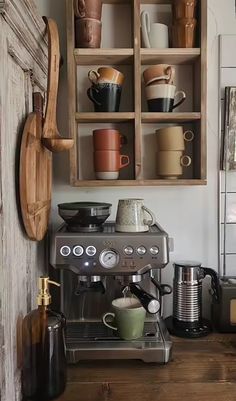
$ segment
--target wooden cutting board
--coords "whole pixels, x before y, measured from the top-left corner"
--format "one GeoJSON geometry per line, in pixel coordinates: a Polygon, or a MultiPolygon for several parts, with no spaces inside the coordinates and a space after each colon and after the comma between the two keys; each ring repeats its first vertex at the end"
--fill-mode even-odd
{"type": "Polygon", "coordinates": [[[28,116],[25,124],[21,142],[19,179],[20,187],[20,197],[22,216],[26,232],[28,236],[31,240],[39,241],[43,239],[47,231],[51,205],[52,171],[52,153],[44,147],[41,142],[42,134],[42,127],[43,101],[40,93],[34,93],[34,111],[28,116]]]}

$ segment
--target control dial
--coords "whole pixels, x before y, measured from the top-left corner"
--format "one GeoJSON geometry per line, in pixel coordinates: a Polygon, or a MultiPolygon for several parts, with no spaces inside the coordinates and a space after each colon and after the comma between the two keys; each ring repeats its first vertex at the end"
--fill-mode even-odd
{"type": "Polygon", "coordinates": [[[147,250],[146,249],[144,246],[139,246],[137,249],[138,256],[139,255],[141,256],[145,254],[147,250]]]}
{"type": "Polygon", "coordinates": [[[84,251],[83,247],[79,245],[78,245],[74,247],[73,250],[73,254],[78,257],[83,255],[84,251]]]}
{"type": "Polygon", "coordinates": [[[64,257],[66,257],[70,255],[71,251],[70,247],[65,245],[66,246],[62,246],[60,249],[60,254],[64,257]]]}
{"type": "Polygon", "coordinates": [[[127,255],[132,255],[134,251],[134,249],[130,246],[126,246],[124,249],[124,253],[127,255]]]}
{"type": "Polygon", "coordinates": [[[152,246],[150,249],[150,253],[155,256],[156,255],[159,253],[159,248],[156,246],[152,246]]]}
{"type": "Polygon", "coordinates": [[[119,255],[115,250],[111,249],[106,249],[102,251],[99,257],[100,264],[105,268],[108,269],[114,268],[119,262],[119,255]]]}

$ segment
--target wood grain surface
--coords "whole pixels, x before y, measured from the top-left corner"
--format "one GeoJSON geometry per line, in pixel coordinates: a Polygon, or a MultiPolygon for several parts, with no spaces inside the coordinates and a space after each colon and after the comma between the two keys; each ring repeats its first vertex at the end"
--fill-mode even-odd
{"type": "Polygon", "coordinates": [[[186,340],[173,338],[174,343],[173,358],[167,365],[146,364],[141,361],[85,361],[69,368],[67,391],[57,401],[145,401],[236,401],[236,335],[210,335],[204,339],[196,340],[186,340]]]}

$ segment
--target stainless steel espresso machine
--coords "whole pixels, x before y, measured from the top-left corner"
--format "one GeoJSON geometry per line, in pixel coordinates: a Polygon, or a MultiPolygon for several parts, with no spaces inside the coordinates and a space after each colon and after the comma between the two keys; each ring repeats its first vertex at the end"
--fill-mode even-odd
{"type": "MultiPolygon", "coordinates": [[[[63,213],[59,212],[66,222],[51,236],[51,264],[55,269],[60,269],[61,281],[61,309],[67,319],[67,335],[66,342],[68,363],[75,363],[85,359],[140,359],[146,362],[166,363],[170,360],[172,344],[162,316],[162,303],[163,295],[170,293],[172,289],[167,285],[161,284],[161,269],[165,267],[169,260],[169,243],[168,234],[157,224],[151,226],[148,232],[138,233],[124,233],[116,232],[114,222],[100,223],[104,219],[99,219],[99,224],[90,221],[87,225],[73,222],[63,213]],[[127,291],[136,295],[147,311],[143,337],[132,341],[121,340],[114,332],[102,323],[102,315],[110,310],[112,300],[123,296],[127,291]]],[[[97,215],[94,211],[90,215],[97,215]]]]}

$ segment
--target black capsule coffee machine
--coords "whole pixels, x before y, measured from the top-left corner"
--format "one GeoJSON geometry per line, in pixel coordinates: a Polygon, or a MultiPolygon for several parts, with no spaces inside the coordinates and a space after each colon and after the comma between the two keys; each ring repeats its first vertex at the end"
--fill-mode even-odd
{"type": "Polygon", "coordinates": [[[173,297],[173,316],[167,318],[166,321],[167,327],[171,334],[181,337],[186,337],[195,338],[207,335],[211,330],[211,326],[210,322],[202,317],[202,281],[207,276],[211,276],[212,295],[215,302],[218,302],[219,294],[218,275],[213,269],[202,267],[200,262],[186,261],[174,263],[173,297]]]}

